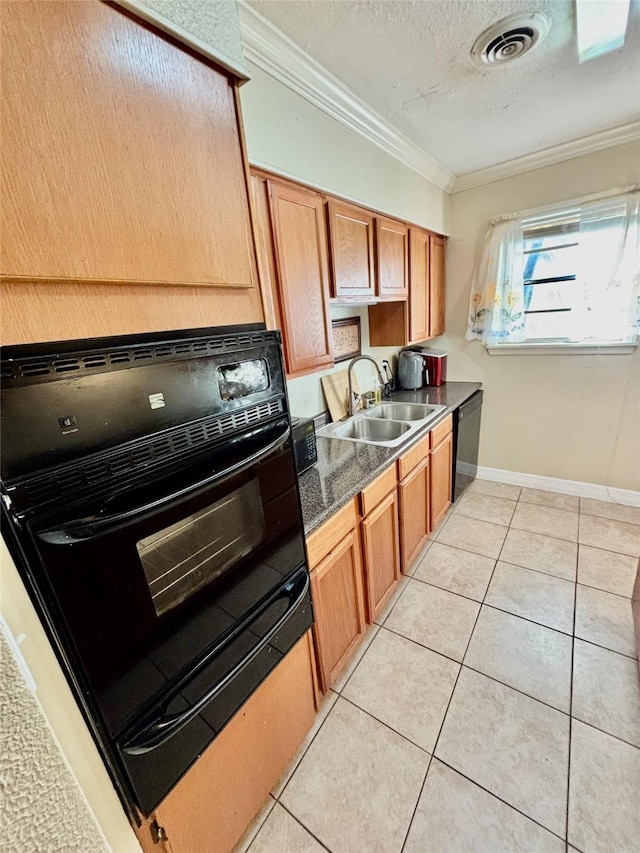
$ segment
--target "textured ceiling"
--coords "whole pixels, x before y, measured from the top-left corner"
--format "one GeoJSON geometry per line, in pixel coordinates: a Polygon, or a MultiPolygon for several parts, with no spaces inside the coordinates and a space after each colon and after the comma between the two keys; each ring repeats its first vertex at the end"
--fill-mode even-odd
{"type": "Polygon", "coordinates": [[[455,174],[465,174],[640,119],[640,0],[632,0],[625,48],[582,64],[578,64],[574,0],[534,0],[530,4],[517,0],[296,0],[249,0],[250,4],[367,103],[455,174]],[[519,60],[495,68],[477,64],[470,56],[470,47],[483,29],[508,14],[543,10],[552,20],[551,30],[545,41],[519,60]]]}

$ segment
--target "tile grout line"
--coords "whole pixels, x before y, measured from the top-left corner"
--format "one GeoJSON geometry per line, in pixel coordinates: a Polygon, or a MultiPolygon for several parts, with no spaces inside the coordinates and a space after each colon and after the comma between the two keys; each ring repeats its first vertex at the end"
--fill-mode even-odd
{"type": "Polygon", "coordinates": [[[548,827],[543,824],[497,794],[484,786],[445,760],[434,756],[435,759],[457,774],[461,776],[469,782],[495,799],[502,803],[510,809],[519,814],[556,838],[562,841],[566,844],[566,840],[548,827]]]}
{"type": "MultiPolygon", "coordinates": [[[[287,813],[292,818],[308,833],[312,836],[317,843],[328,853],[332,853],[331,849],[326,845],[294,814],[283,804],[277,801],[277,805],[280,805],[287,813]]],[[[246,853],[250,853],[249,849],[246,853]]]]}
{"type": "MultiPolygon", "coordinates": [[[[279,803],[288,786],[292,780],[303,759],[329,717],[336,703],[338,698],[340,698],[340,694],[336,694],[337,698],[336,699],[320,724],[317,730],[304,750],[304,751],[295,765],[282,789],[277,796],[273,795],[270,791],[270,796],[273,796],[277,803],[279,803]]],[[[326,695],[331,692],[336,692],[329,689],[326,695]]]]}
{"type": "Polygon", "coordinates": [[[431,758],[433,753],[414,741],[406,735],[396,730],[389,724],[377,717],[370,711],[363,708],[354,701],[345,696],[339,696],[345,701],[361,712],[365,714],[392,732],[423,752],[431,758]]]}
{"type": "Polygon", "coordinates": [[[261,810],[270,797],[274,800],[274,804],[269,809],[266,815],[256,828],[251,824],[245,831],[245,835],[250,827],[256,830],[246,847],[242,848],[238,847],[244,835],[239,840],[232,850],[232,853],[236,853],[236,849],[240,853],[250,853],[250,849],[253,845],[259,833],[265,824],[271,813],[277,804],[277,801],[270,792],[261,807],[261,810]]]}
{"type": "Polygon", "coordinates": [[[573,620],[573,624],[571,646],[570,690],[569,703],[569,734],[567,764],[567,788],[566,807],[565,830],[565,840],[567,852],[569,844],[570,788],[571,776],[571,758],[572,736],[573,712],[573,695],[575,652],[575,633],[577,610],[577,598],[578,556],[578,551],[576,554],[576,581],[574,593],[573,620]]]}
{"type": "MultiPolygon", "coordinates": [[[[482,606],[481,602],[476,615],[466,646],[452,690],[433,746],[432,755],[412,815],[400,853],[404,853],[404,851],[419,804],[426,784],[430,767],[436,752],[437,747],[447,716],[463,667],[464,656],[465,657],[481,612],[482,606]]],[[[487,588],[487,590],[491,582],[497,561],[495,562],[487,588]]],[[[500,552],[504,544],[504,540],[500,552]]]]}

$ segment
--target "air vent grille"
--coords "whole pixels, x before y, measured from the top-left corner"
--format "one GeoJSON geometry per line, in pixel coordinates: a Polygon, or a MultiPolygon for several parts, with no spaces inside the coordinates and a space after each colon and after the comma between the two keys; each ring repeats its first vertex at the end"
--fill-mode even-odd
{"type": "Polygon", "coordinates": [[[72,494],[79,497],[86,490],[94,491],[124,478],[130,478],[143,469],[148,472],[151,466],[169,463],[188,451],[192,453],[205,448],[208,444],[259,422],[263,422],[283,413],[284,409],[283,399],[277,399],[228,414],[215,416],[197,423],[182,427],[162,436],[148,439],[129,447],[115,450],[70,466],[61,467],[29,479],[17,488],[23,492],[29,506],[33,508],[72,494]]]}
{"type": "Polygon", "coordinates": [[[2,361],[2,380],[8,385],[14,384],[21,385],[44,381],[52,378],[87,375],[93,373],[126,368],[135,363],[150,363],[181,359],[234,351],[264,345],[272,339],[273,333],[257,331],[233,336],[215,337],[172,342],[166,344],[133,346],[121,349],[97,351],[88,355],[84,352],[56,355],[46,358],[28,358],[2,361]]]}
{"type": "Polygon", "coordinates": [[[481,63],[491,65],[500,65],[514,60],[522,56],[544,40],[550,29],[550,21],[543,13],[535,12],[528,14],[517,14],[509,16],[499,21],[484,31],[473,44],[471,51],[472,57],[481,63]]]}

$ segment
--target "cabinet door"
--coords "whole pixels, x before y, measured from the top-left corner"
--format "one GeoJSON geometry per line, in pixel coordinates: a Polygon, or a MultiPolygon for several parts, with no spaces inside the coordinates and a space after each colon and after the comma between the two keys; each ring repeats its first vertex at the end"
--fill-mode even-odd
{"type": "Polygon", "coordinates": [[[429,505],[430,479],[429,457],[427,456],[406,478],[399,483],[399,506],[400,524],[401,566],[403,573],[407,573],[426,544],[430,530],[430,509],[429,505]]]}
{"type": "Polygon", "coordinates": [[[431,452],[430,493],[430,508],[431,530],[435,530],[451,503],[452,477],[452,435],[451,433],[431,452]]]}
{"type": "Polygon", "coordinates": [[[314,633],[322,686],[325,693],[335,681],[365,629],[364,605],[362,587],[362,570],[358,532],[355,528],[342,541],[311,573],[311,585],[315,616],[314,633]]]}
{"type": "Polygon", "coordinates": [[[248,191],[233,84],[207,63],[131,19],[110,3],[57,1],[49,3],[25,2],[2,4],[2,274],[17,279],[198,284],[252,288],[253,247],[248,206],[248,191]]]}
{"type": "Polygon", "coordinates": [[[394,297],[399,299],[406,298],[408,293],[408,226],[395,220],[377,217],[376,222],[377,292],[379,297],[394,297]]]}
{"type": "MultiPolygon", "coordinates": [[[[253,694],[157,808],[154,817],[166,834],[167,846],[173,853],[195,853],[199,851],[231,851],[295,755],[315,719],[315,699],[308,633],[297,643],[253,694]]],[[[145,843],[143,849],[161,851],[163,847],[145,843]]]]}
{"type": "Polygon", "coordinates": [[[445,271],[446,241],[444,237],[432,234],[430,242],[430,338],[440,335],[445,333],[445,271]]]}
{"type": "Polygon", "coordinates": [[[327,207],[329,227],[330,251],[332,270],[332,296],[336,298],[372,298],[375,294],[374,257],[374,218],[368,212],[357,207],[329,200],[327,207]]]}
{"type": "Polygon", "coordinates": [[[283,341],[289,375],[333,365],[333,358],[329,304],[327,240],[322,198],[317,193],[269,181],[269,197],[283,328],[283,341]]]}
{"type": "Polygon", "coordinates": [[[410,227],[409,234],[409,330],[407,343],[416,343],[426,340],[430,335],[430,290],[429,286],[430,268],[430,236],[428,232],[410,227]]]}
{"type": "Polygon", "coordinates": [[[363,542],[367,612],[369,622],[373,622],[386,601],[400,575],[399,539],[397,498],[395,488],[361,523],[363,542]]]}

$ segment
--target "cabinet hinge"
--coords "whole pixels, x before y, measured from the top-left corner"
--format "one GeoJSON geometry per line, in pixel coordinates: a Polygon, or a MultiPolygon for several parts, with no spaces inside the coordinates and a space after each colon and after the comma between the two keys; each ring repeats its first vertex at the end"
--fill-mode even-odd
{"type": "Polygon", "coordinates": [[[163,827],[158,824],[157,820],[154,820],[149,827],[152,840],[156,844],[167,840],[167,835],[166,831],[163,827]]]}

